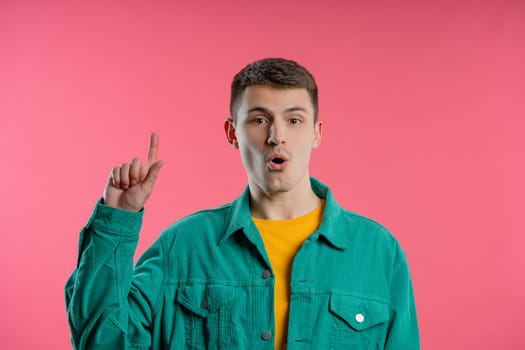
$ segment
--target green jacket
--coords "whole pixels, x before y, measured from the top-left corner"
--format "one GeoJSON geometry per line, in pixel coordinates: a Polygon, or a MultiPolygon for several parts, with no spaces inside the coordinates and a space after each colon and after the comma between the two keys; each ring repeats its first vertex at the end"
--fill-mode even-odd
{"type": "MultiPolygon", "coordinates": [[[[249,192],[247,188],[234,202],[212,210],[201,211],[180,220],[170,226],[144,254],[133,269],[133,259],[143,215],[111,208],[98,203],[89,221],[80,234],[78,265],[66,285],[66,304],[74,349],[273,349],[274,318],[273,313],[274,280],[271,266],[261,238],[251,218],[249,207],[249,192]]],[[[395,239],[386,229],[373,221],[343,209],[337,204],[328,188],[317,180],[311,179],[313,191],[326,200],[322,224],[304,243],[294,259],[292,271],[288,334],[288,349],[374,349],[406,350],[419,349],[418,327],[411,280],[405,255],[395,239]]]]}

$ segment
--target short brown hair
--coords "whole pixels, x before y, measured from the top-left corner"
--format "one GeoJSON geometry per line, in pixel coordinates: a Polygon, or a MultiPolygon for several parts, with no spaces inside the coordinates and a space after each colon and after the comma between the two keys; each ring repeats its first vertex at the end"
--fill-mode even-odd
{"type": "Polygon", "coordinates": [[[281,58],[265,58],[249,64],[236,74],[232,81],[231,88],[230,110],[231,116],[234,120],[239,107],[239,100],[241,95],[248,86],[255,85],[265,85],[279,89],[294,88],[302,88],[306,89],[310,97],[314,112],[314,122],[317,121],[318,111],[318,89],[312,74],[308,72],[305,68],[294,61],[281,58]]]}

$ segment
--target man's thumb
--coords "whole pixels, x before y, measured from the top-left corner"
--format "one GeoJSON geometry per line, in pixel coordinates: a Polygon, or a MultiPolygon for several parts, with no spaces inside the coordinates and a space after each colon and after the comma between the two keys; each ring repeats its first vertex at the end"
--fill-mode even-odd
{"type": "Polygon", "coordinates": [[[145,178],[142,185],[144,189],[148,192],[152,190],[154,184],[160,171],[160,170],[164,164],[162,161],[158,161],[151,165],[145,178]]]}

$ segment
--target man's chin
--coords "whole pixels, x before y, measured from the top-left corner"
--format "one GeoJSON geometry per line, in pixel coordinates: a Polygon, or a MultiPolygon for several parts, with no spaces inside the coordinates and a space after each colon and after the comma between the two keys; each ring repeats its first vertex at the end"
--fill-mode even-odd
{"type": "Polygon", "coordinates": [[[276,194],[288,192],[292,190],[294,185],[288,181],[283,180],[285,179],[273,179],[268,182],[266,192],[270,194],[276,194]]]}

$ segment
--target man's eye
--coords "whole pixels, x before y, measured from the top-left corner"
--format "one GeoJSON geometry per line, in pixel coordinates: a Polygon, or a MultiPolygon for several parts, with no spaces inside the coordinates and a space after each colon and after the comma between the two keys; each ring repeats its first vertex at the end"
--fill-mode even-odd
{"type": "Polygon", "coordinates": [[[301,120],[297,118],[292,118],[291,120],[290,118],[290,123],[293,124],[297,124],[301,123],[301,120]]]}
{"type": "Polygon", "coordinates": [[[258,124],[262,124],[266,122],[266,119],[262,118],[256,118],[255,117],[254,122],[258,124]]]}

